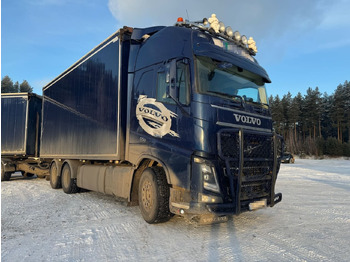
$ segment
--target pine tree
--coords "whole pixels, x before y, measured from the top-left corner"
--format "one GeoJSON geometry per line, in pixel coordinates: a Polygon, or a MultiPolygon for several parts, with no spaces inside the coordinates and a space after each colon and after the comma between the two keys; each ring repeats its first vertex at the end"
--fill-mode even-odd
{"type": "Polygon", "coordinates": [[[271,96],[269,100],[270,100],[270,107],[272,118],[274,122],[274,126],[277,133],[282,133],[283,131],[283,124],[284,120],[283,113],[283,109],[281,101],[278,95],[274,98],[271,96]]]}
{"type": "Polygon", "coordinates": [[[346,101],[345,100],[346,94],[345,90],[341,84],[339,84],[334,94],[334,102],[333,104],[332,115],[336,122],[337,128],[337,135],[338,141],[343,141],[342,135],[343,131],[343,123],[345,119],[345,105],[346,101]]]}
{"type": "Polygon", "coordinates": [[[20,85],[20,92],[26,92],[30,93],[34,91],[33,90],[32,88],[26,80],[24,80],[20,85]]]}
{"type": "Polygon", "coordinates": [[[290,91],[288,94],[283,96],[282,100],[281,101],[283,112],[284,123],[283,123],[285,134],[289,131],[291,123],[290,120],[289,113],[291,105],[292,100],[290,91]]]}
{"type": "Polygon", "coordinates": [[[18,81],[16,81],[14,85],[14,93],[18,93],[20,89],[20,86],[18,81]]]}
{"type": "Polygon", "coordinates": [[[305,122],[307,123],[307,127],[309,131],[309,135],[315,139],[316,137],[316,127],[321,125],[320,124],[320,104],[321,102],[320,97],[320,93],[317,86],[315,90],[309,87],[307,90],[307,94],[305,96],[305,106],[304,110],[305,122]]]}
{"type": "Polygon", "coordinates": [[[349,144],[350,140],[350,82],[346,81],[345,80],[343,87],[344,91],[343,94],[345,103],[344,104],[344,108],[345,114],[344,116],[345,124],[348,130],[348,138],[347,140],[349,144]]]}
{"type": "Polygon", "coordinates": [[[331,116],[332,110],[332,106],[334,99],[333,95],[330,95],[330,96],[326,93],[324,93],[322,98],[321,101],[322,107],[321,116],[320,120],[321,119],[322,132],[322,136],[325,140],[329,137],[332,137],[336,134],[333,134],[334,127],[333,126],[333,121],[331,116]]]}
{"type": "MultiPolygon", "coordinates": [[[[297,126],[300,122],[301,108],[301,103],[302,97],[300,93],[298,93],[298,95],[292,99],[290,107],[290,109],[288,112],[290,122],[293,126],[293,144],[294,144],[293,148],[296,148],[297,141],[298,139],[297,130],[297,126]]],[[[295,152],[294,150],[291,151],[295,152]]]]}
{"type": "Polygon", "coordinates": [[[13,82],[9,76],[7,75],[3,77],[1,81],[1,93],[11,93],[15,92],[13,82]]]}

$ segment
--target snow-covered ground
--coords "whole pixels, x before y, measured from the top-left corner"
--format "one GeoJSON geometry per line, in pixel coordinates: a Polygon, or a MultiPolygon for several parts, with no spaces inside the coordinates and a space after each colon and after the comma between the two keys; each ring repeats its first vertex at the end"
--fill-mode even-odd
{"type": "Polygon", "coordinates": [[[70,195],[64,194],[62,190],[53,190],[45,179],[27,179],[17,176],[10,181],[1,183],[1,261],[165,261],[350,261],[350,160],[305,160],[297,159],[296,164],[282,164],[275,192],[283,192],[283,201],[274,207],[242,214],[229,219],[228,223],[200,226],[188,223],[183,218],[175,216],[167,223],[150,225],[143,221],[138,207],[127,207],[113,197],[91,192],[70,195]]]}

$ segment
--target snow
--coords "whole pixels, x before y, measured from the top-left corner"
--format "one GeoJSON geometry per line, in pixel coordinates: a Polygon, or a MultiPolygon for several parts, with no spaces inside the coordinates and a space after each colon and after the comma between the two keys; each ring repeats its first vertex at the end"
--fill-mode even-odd
{"type": "Polygon", "coordinates": [[[178,216],[173,217],[169,222],[150,226],[142,218],[138,207],[128,207],[121,202],[116,201],[114,197],[92,192],[87,192],[70,195],[64,194],[62,190],[52,190],[49,182],[43,179],[33,179],[23,178],[18,175],[9,181],[1,183],[1,255],[2,261],[182,261],[348,261],[350,256],[349,246],[350,232],[350,161],[342,159],[312,160],[307,159],[297,159],[295,164],[282,164],[275,191],[283,193],[283,201],[274,207],[247,213],[232,217],[225,223],[202,226],[190,223],[178,216]]]}

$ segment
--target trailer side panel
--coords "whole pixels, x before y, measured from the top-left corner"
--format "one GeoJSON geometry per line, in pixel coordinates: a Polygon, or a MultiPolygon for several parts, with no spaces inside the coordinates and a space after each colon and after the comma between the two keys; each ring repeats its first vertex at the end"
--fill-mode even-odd
{"type": "Polygon", "coordinates": [[[71,67],[71,69],[43,89],[43,98],[44,102],[43,109],[41,157],[73,159],[120,159],[120,153],[119,136],[121,135],[120,128],[120,119],[118,110],[119,98],[119,53],[120,51],[118,38],[114,38],[79,63],[71,67]]]}
{"type": "Polygon", "coordinates": [[[27,118],[28,96],[10,96],[2,95],[1,108],[1,151],[2,155],[26,155],[26,124],[27,118]]]}

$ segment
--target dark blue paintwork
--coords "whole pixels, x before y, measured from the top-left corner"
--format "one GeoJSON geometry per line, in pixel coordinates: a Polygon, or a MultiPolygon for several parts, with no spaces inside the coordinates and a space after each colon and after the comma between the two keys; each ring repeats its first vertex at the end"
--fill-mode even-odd
{"type": "MultiPolygon", "coordinates": [[[[216,124],[218,122],[224,122],[228,124],[237,124],[232,111],[228,111],[212,107],[216,105],[236,110],[245,116],[265,116],[261,120],[262,125],[257,127],[271,132],[271,121],[268,110],[261,110],[258,115],[253,107],[248,105],[243,108],[224,99],[197,93],[194,71],[194,63],[195,55],[207,55],[219,60],[230,62],[261,76],[266,82],[270,82],[269,78],[265,71],[258,63],[254,63],[245,58],[224,51],[215,46],[209,38],[205,39],[197,36],[200,32],[182,27],[165,27],[141,44],[137,43],[137,47],[131,45],[131,50],[135,50],[136,55],[131,52],[130,57],[129,72],[133,78],[133,85],[129,84],[131,89],[130,94],[130,129],[129,154],[126,158],[132,163],[136,163],[146,156],[160,160],[167,167],[169,183],[190,190],[190,167],[192,155],[197,154],[208,156],[217,156],[217,146],[216,133],[223,127],[216,124]],[[166,63],[173,59],[182,59],[189,58],[191,71],[191,104],[182,107],[188,114],[184,114],[177,105],[164,103],[167,109],[177,114],[177,118],[172,119],[172,130],[178,133],[180,137],[173,137],[168,134],[161,138],[155,138],[148,134],[141,128],[136,116],[136,108],[139,96],[144,95],[150,98],[156,98],[157,72],[162,71],[166,63]]],[[[250,126],[241,123],[241,127],[250,126]]],[[[136,35],[144,35],[139,31],[136,35]]]]}
{"type": "Polygon", "coordinates": [[[118,128],[118,98],[119,50],[119,41],[110,43],[101,50],[84,60],[69,72],[54,82],[45,87],[43,91],[44,102],[43,109],[43,130],[42,139],[41,156],[46,157],[61,157],[72,158],[83,157],[89,159],[95,159],[104,156],[104,158],[119,158],[118,154],[117,139],[120,134],[118,128]]]}
{"type": "Polygon", "coordinates": [[[42,98],[33,94],[22,93],[18,94],[1,94],[1,154],[4,156],[19,156],[21,157],[38,156],[40,132],[42,98]]]}
{"type": "MultiPolygon", "coordinates": [[[[269,178],[269,182],[262,180],[264,192],[268,186],[271,190],[269,203],[273,206],[274,184],[277,169],[276,154],[270,159],[272,151],[276,149],[276,143],[272,138],[272,123],[269,110],[263,107],[200,93],[195,73],[197,56],[208,56],[215,60],[230,63],[242,71],[248,71],[260,77],[266,83],[270,82],[269,76],[253,57],[246,57],[227,51],[215,45],[209,33],[184,27],[171,26],[129,30],[128,27],[117,41],[110,42],[118,33],[112,36],[55,79],[44,88],[43,123],[41,157],[101,160],[124,160],[136,169],[144,159],[152,159],[163,166],[173,192],[180,188],[184,198],[190,197],[191,210],[195,213],[208,212],[207,206],[199,201],[199,194],[214,195],[226,203],[235,205],[225,210],[232,213],[239,212],[239,198],[240,182],[237,177],[243,177],[243,173],[252,170],[269,178]],[[215,167],[222,194],[214,193],[203,188],[202,160],[215,167]],[[178,80],[181,87],[182,74],[178,77],[179,62],[188,73],[190,78],[183,82],[183,86],[189,86],[188,97],[180,94],[180,87],[174,88],[178,80]],[[221,141],[232,143],[232,147],[226,149],[221,141]],[[175,103],[168,94],[175,95],[175,103]],[[239,174],[230,175],[231,169],[239,174]],[[268,156],[260,160],[266,151],[268,156]],[[232,160],[229,155],[238,154],[232,160]],[[157,122],[151,117],[158,117],[157,122]],[[167,90],[164,94],[159,90],[167,90]],[[141,101],[148,101],[146,105],[141,101]]],[[[245,188],[244,196],[249,195],[254,188],[250,185],[245,188]]],[[[246,201],[241,207],[247,208],[249,203],[246,201]]]]}

